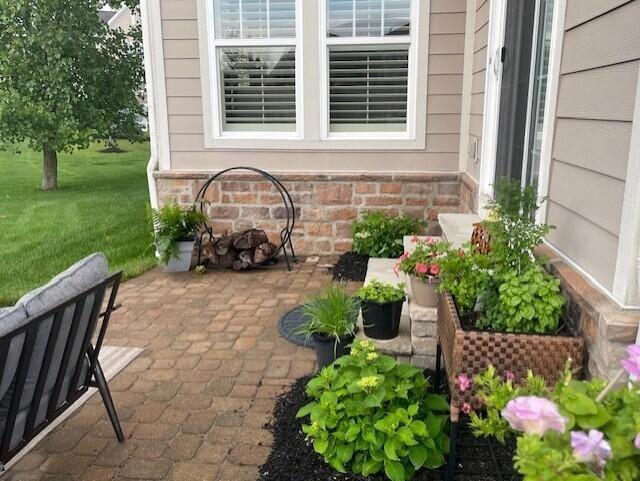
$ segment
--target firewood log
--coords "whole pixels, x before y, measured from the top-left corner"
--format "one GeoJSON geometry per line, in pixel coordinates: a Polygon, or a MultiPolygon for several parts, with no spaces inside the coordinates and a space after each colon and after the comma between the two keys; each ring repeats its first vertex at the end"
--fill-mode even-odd
{"type": "Polygon", "coordinates": [[[276,245],[270,242],[265,242],[267,243],[260,244],[255,250],[253,257],[253,263],[259,265],[264,263],[271,259],[277,249],[276,245]]]}
{"type": "Polygon", "coordinates": [[[253,249],[262,244],[268,241],[268,237],[264,230],[254,229],[249,229],[241,234],[234,240],[233,245],[237,250],[246,250],[253,249]]]}
{"type": "Polygon", "coordinates": [[[239,235],[238,233],[233,233],[228,235],[226,234],[219,238],[215,244],[215,251],[219,256],[223,256],[229,253],[230,250],[233,250],[233,245],[235,241],[239,235]]]}

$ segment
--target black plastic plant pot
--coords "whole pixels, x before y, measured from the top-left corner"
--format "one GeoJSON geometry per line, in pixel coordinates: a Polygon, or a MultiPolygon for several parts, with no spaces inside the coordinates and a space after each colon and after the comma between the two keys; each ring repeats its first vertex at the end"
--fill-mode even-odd
{"type": "Polygon", "coordinates": [[[362,313],[365,336],[375,339],[392,339],[398,336],[403,304],[405,299],[394,302],[381,304],[369,301],[362,301],[362,313]]]}
{"type": "Polygon", "coordinates": [[[341,338],[336,344],[335,337],[313,333],[313,338],[314,342],[314,346],[319,369],[321,369],[333,363],[337,358],[350,354],[350,346],[354,341],[355,337],[352,335],[348,335],[341,338]]]}

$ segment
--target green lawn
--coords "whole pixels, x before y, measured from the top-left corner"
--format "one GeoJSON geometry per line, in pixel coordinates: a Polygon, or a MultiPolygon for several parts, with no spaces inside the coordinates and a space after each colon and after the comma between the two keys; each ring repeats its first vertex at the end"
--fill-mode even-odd
{"type": "Polygon", "coordinates": [[[39,190],[42,154],[25,149],[18,153],[11,150],[0,151],[0,306],[14,303],[21,295],[42,284],[76,261],[93,252],[102,251],[107,255],[112,271],[123,270],[128,277],[137,275],[155,265],[154,255],[146,215],[148,192],[146,177],[146,164],[149,158],[149,144],[130,144],[122,142],[119,146],[127,151],[119,154],[99,154],[102,145],[97,145],[88,150],[59,155],[59,191],[43,192],[39,190]]]}

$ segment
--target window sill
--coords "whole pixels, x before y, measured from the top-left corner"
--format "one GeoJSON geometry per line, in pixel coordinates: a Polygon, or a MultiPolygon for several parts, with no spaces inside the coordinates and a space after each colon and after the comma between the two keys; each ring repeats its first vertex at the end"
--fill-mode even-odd
{"type": "Polygon", "coordinates": [[[333,136],[323,139],[305,139],[295,135],[289,136],[277,135],[273,133],[263,136],[252,132],[239,135],[224,135],[220,137],[205,137],[205,148],[210,149],[264,150],[404,150],[424,150],[426,146],[426,138],[415,139],[408,137],[386,137],[377,135],[373,136],[333,136]]]}

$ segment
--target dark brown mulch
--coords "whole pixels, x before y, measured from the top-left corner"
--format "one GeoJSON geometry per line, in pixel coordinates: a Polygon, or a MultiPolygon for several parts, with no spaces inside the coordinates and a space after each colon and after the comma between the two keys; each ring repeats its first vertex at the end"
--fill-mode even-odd
{"type": "MultiPolygon", "coordinates": [[[[268,427],[274,434],[273,448],[266,462],[259,469],[260,481],[388,481],[383,473],[370,477],[339,473],[324,462],[321,456],[314,452],[311,444],[306,441],[301,429],[301,422],[294,417],[300,408],[309,401],[304,390],[308,377],[297,381],[292,388],[278,399],[274,411],[274,419],[268,427]]],[[[496,462],[494,463],[487,442],[474,437],[464,422],[460,429],[458,447],[458,467],[455,481],[507,481],[520,479],[512,471],[512,447],[502,446],[496,443],[492,444],[496,462]],[[497,472],[496,464],[502,472],[497,472]]],[[[417,481],[439,481],[443,479],[443,469],[436,471],[420,470],[413,479],[417,481]]]]}
{"type": "Polygon", "coordinates": [[[330,269],[333,275],[333,279],[339,281],[353,281],[364,282],[367,270],[369,256],[352,252],[347,252],[342,254],[335,265],[330,269]]]}

